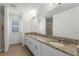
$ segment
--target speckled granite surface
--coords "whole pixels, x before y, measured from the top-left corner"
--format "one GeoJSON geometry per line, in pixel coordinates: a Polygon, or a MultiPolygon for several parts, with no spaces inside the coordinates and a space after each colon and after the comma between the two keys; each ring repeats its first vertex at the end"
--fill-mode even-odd
{"type": "Polygon", "coordinates": [[[79,46],[73,43],[64,44],[62,41],[62,43],[57,41],[58,40],[56,40],[52,38],[45,37],[40,35],[32,34],[26,34],[26,36],[28,36],[39,41],[48,45],[61,51],[70,55],[76,56],[79,55],[78,53],[79,47],[79,46]],[[52,42],[54,43],[51,43],[52,42]]]}

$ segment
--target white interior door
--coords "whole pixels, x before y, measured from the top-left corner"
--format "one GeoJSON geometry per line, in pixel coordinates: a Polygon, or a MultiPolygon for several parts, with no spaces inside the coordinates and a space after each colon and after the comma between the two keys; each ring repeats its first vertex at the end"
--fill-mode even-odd
{"type": "Polygon", "coordinates": [[[21,16],[13,14],[10,14],[10,41],[9,39],[10,44],[14,44],[21,43],[21,36],[22,38],[21,30],[21,16]]]}

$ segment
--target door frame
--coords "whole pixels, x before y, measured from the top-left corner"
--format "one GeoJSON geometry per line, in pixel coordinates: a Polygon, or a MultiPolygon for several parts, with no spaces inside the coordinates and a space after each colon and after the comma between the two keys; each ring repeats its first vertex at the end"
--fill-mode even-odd
{"type": "MultiPolygon", "coordinates": [[[[9,17],[10,13],[17,15],[20,15],[21,17],[21,20],[22,20],[22,19],[22,15],[21,14],[23,13],[18,13],[18,10],[17,12],[13,12],[13,10],[11,10],[7,7],[4,7],[4,52],[7,52],[9,49],[9,35],[10,37],[9,32],[9,17]]],[[[22,21],[21,21],[21,25],[21,27],[23,23],[22,22],[22,21]]],[[[23,33],[23,28],[22,31],[23,33]]]]}

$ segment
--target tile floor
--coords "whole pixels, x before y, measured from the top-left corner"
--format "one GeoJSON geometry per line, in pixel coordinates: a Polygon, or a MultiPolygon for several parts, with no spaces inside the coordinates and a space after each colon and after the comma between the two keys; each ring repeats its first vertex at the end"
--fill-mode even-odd
{"type": "Polygon", "coordinates": [[[21,44],[18,44],[10,46],[9,51],[5,52],[0,52],[0,56],[32,56],[33,55],[29,50],[27,47],[23,47],[21,44]]]}

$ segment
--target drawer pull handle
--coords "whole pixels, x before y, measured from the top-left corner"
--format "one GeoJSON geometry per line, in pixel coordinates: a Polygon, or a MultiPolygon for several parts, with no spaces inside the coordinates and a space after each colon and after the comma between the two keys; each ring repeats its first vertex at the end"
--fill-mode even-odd
{"type": "Polygon", "coordinates": [[[38,49],[36,45],[35,48],[36,49],[38,49]]]}
{"type": "Polygon", "coordinates": [[[32,43],[30,42],[29,42],[30,44],[32,43]]]}

